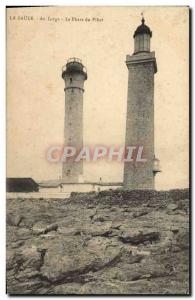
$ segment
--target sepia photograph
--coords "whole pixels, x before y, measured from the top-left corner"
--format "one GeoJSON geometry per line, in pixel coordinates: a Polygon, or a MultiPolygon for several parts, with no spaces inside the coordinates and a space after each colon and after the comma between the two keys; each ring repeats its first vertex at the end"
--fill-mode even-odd
{"type": "Polygon", "coordinates": [[[6,287],[8,295],[163,295],[190,295],[190,178],[189,163],[190,55],[190,8],[185,6],[6,6],[6,244],[6,287]]]}

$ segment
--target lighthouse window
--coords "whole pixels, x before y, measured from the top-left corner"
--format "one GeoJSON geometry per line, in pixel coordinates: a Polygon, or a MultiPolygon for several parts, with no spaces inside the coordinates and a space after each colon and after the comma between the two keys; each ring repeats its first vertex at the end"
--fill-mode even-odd
{"type": "Polygon", "coordinates": [[[136,36],[135,39],[135,52],[139,51],[139,36],[136,36]]]}
{"type": "Polygon", "coordinates": [[[70,78],[70,83],[72,83],[72,78],[70,78]]]}
{"type": "Polygon", "coordinates": [[[142,51],[144,50],[144,37],[145,36],[141,35],[139,37],[139,50],[142,51]]]}
{"type": "Polygon", "coordinates": [[[148,34],[144,34],[144,45],[143,49],[144,51],[148,51],[149,47],[149,38],[148,34]]]}
{"type": "Polygon", "coordinates": [[[66,175],[69,176],[70,174],[70,170],[67,170],[66,175]]]}

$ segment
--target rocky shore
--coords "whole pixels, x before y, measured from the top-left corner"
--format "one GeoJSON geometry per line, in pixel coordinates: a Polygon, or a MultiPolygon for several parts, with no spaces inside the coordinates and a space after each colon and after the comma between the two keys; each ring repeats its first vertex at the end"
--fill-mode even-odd
{"type": "Polygon", "coordinates": [[[188,189],[158,192],[154,191],[129,191],[121,190],[82,194],[72,194],[69,199],[7,199],[7,290],[8,294],[98,294],[189,294],[189,193],[188,189]]]}

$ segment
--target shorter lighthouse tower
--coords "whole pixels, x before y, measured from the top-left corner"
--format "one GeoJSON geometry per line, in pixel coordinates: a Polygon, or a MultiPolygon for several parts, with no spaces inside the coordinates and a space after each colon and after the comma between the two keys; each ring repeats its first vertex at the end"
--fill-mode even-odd
{"type": "Polygon", "coordinates": [[[147,160],[144,162],[125,162],[124,169],[124,187],[131,189],[154,189],[154,177],[157,172],[159,172],[158,165],[157,166],[158,160],[155,159],[154,148],[154,75],[157,71],[157,67],[155,53],[150,51],[150,42],[152,35],[150,28],[145,23],[144,17],[143,19],[142,17],[141,24],[136,30],[134,34],[134,51],[133,55],[127,55],[126,59],[126,63],[128,70],[128,92],[127,105],[126,128],[126,135],[125,142],[126,146],[143,146],[143,159],[147,160]]]}
{"type": "MultiPolygon", "coordinates": [[[[76,58],[72,58],[67,61],[66,65],[62,69],[62,77],[65,82],[65,127],[64,125],[65,146],[71,146],[75,148],[79,151],[83,145],[83,100],[84,86],[84,82],[87,78],[87,72],[80,59],[76,58]]],[[[74,158],[69,158],[67,161],[63,162],[62,173],[62,178],[64,182],[69,183],[77,183],[82,180],[83,172],[83,161],[81,160],[78,162],[74,162],[74,158]]]]}

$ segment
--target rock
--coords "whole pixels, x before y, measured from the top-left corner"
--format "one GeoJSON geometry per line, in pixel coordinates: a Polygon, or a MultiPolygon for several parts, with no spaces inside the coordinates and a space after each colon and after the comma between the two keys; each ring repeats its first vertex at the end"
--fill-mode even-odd
{"type": "Polygon", "coordinates": [[[80,294],[82,294],[87,295],[85,294],[93,295],[95,290],[97,295],[103,295],[108,294],[106,295],[114,294],[118,295],[122,293],[121,292],[122,289],[120,288],[121,284],[119,281],[119,283],[115,283],[107,282],[95,281],[97,282],[91,282],[84,285],[80,288],[80,294]]]}
{"type": "Polygon", "coordinates": [[[98,223],[92,224],[89,226],[83,226],[82,228],[82,232],[87,235],[96,236],[111,236],[113,231],[111,227],[112,227],[112,222],[104,222],[102,223],[98,223]]]}
{"type": "Polygon", "coordinates": [[[35,223],[32,228],[33,233],[37,235],[44,233],[45,230],[47,226],[44,222],[40,221],[40,222],[35,223]]]}
{"type": "Polygon", "coordinates": [[[173,203],[170,203],[167,207],[168,210],[176,210],[178,207],[178,205],[173,203]]]}
{"type": "Polygon", "coordinates": [[[119,189],[115,191],[104,191],[100,193],[81,193],[73,195],[68,200],[58,199],[10,199],[7,202],[7,293],[14,295],[21,294],[50,295],[119,294],[123,295],[132,294],[158,294],[167,295],[180,294],[189,295],[189,207],[188,190],[158,191],[132,191],[119,189]]]}
{"type": "Polygon", "coordinates": [[[137,211],[132,214],[133,219],[134,218],[137,218],[143,216],[147,214],[151,211],[151,209],[145,208],[141,210],[139,210],[137,211]]]}
{"type": "Polygon", "coordinates": [[[54,287],[52,291],[54,293],[52,294],[65,295],[79,295],[80,293],[80,289],[82,285],[83,284],[77,283],[73,283],[75,282],[71,283],[61,284],[54,287]]]}
{"type": "Polygon", "coordinates": [[[56,231],[58,229],[58,225],[57,224],[53,224],[47,225],[45,223],[41,222],[38,222],[34,225],[33,226],[32,230],[34,234],[38,235],[41,234],[45,234],[51,231],[56,231]]]}
{"type": "Polygon", "coordinates": [[[6,231],[7,240],[7,244],[9,244],[9,242],[13,243],[14,241],[15,243],[19,242],[19,245],[21,241],[24,241],[31,238],[32,236],[31,230],[27,229],[28,228],[23,228],[12,226],[7,226],[6,231]]]}
{"type": "Polygon", "coordinates": [[[12,226],[19,226],[19,225],[23,219],[23,215],[22,217],[18,212],[18,215],[16,211],[14,215],[10,214],[7,215],[7,223],[12,226]]]}
{"type": "Polygon", "coordinates": [[[40,278],[36,277],[39,275],[39,269],[42,262],[41,258],[41,254],[38,252],[35,246],[28,247],[24,246],[16,252],[12,253],[8,256],[7,265],[8,274],[7,272],[8,293],[10,294],[33,293],[36,289],[42,285],[40,278]],[[13,267],[16,271],[14,279],[12,273],[12,269],[13,267]]]}
{"type": "Polygon", "coordinates": [[[65,236],[71,236],[78,235],[80,234],[80,230],[77,228],[72,227],[60,226],[58,229],[58,233],[59,233],[65,236]]]}
{"type": "Polygon", "coordinates": [[[94,222],[96,222],[100,223],[106,221],[106,219],[102,216],[96,216],[98,217],[94,218],[94,222]]]}
{"type": "Polygon", "coordinates": [[[139,230],[133,229],[128,229],[127,231],[123,232],[121,236],[119,236],[119,239],[124,243],[129,243],[135,245],[137,245],[148,241],[148,242],[152,243],[153,241],[157,241],[160,239],[160,235],[159,232],[149,231],[145,231],[143,232],[139,230]]]}
{"type": "Polygon", "coordinates": [[[33,279],[25,278],[27,279],[22,282],[17,283],[17,285],[14,281],[11,285],[9,285],[7,292],[8,290],[9,295],[15,295],[36,294],[36,292],[43,284],[38,278],[33,279]]]}
{"type": "Polygon", "coordinates": [[[44,264],[41,269],[42,275],[52,282],[69,282],[71,278],[72,280],[77,282],[81,280],[80,276],[87,273],[91,271],[95,271],[111,263],[114,263],[120,256],[120,249],[116,243],[110,242],[103,238],[96,238],[89,240],[84,249],[83,250],[84,240],[80,237],[70,238],[65,238],[65,239],[56,241],[54,245],[49,248],[45,256],[44,260],[44,264]]]}
{"type": "Polygon", "coordinates": [[[48,225],[45,229],[44,232],[45,234],[51,231],[56,231],[58,228],[58,224],[50,224],[52,225],[48,225]]]}

